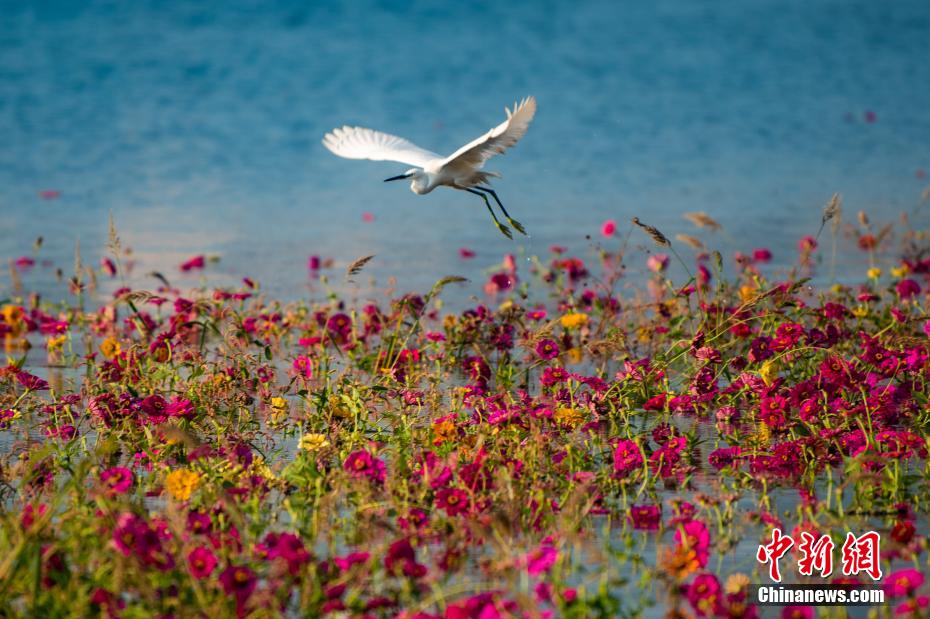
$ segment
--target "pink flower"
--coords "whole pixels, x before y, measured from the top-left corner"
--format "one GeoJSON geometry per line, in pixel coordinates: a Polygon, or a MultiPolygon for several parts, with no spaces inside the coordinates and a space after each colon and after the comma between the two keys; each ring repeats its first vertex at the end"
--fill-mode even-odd
{"type": "Polygon", "coordinates": [[[647,261],[647,266],[652,272],[659,273],[667,269],[669,262],[669,255],[659,253],[650,255],[647,261]]]}
{"type": "Polygon", "coordinates": [[[362,220],[366,223],[370,223],[374,222],[375,218],[374,214],[373,214],[369,212],[364,212],[362,215],[362,220]]]}
{"type": "Polygon", "coordinates": [[[320,270],[321,266],[321,258],[317,255],[308,256],[307,267],[309,271],[314,272],[320,270]]]}
{"type": "Polygon", "coordinates": [[[812,236],[809,235],[802,238],[798,243],[798,247],[801,252],[806,254],[811,252],[817,248],[817,243],[816,239],[812,236]]]}
{"type": "Polygon", "coordinates": [[[459,248],[459,254],[460,258],[465,259],[470,259],[476,256],[474,251],[470,249],[466,248],[459,248]]]}
{"type": "Polygon", "coordinates": [[[524,559],[527,571],[530,576],[537,576],[545,572],[548,572],[558,559],[558,553],[555,548],[548,544],[543,544],[526,555],[524,559]]]}
{"type": "Polygon", "coordinates": [[[122,467],[112,467],[102,472],[100,478],[106,488],[106,493],[110,496],[120,495],[126,493],[132,486],[134,479],[133,473],[128,468],[122,467]]]}
{"type": "Polygon", "coordinates": [[[766,248],[758,248],[753,251],[753,262],[768,262],[772,259],[772,255],[771,251],[766,248]]]}
{"type": "Polygon", "coordinates": [[[605,237],[609,237],[613,236],[616,230],[616,224],[614,220],[607,220],[602,223],[601,229],[601,234],[605,237]]]}
{"type": "Polygon", "coordinates": [[[187,560],[191,573],[196,579],[201,580],[210,576],[214,570],[217,564],[217,559],[211,550],[204,546],[199,546],[188,554],[187,560]]]}
{"type": "Polygon", "coordinates": [[[891,573],[886,579],[883,586],[887,594],[892,597],[909,596],[923,584],[925,579],[924,575],[916,569],[912,568],[906,568],[891,573]]]}

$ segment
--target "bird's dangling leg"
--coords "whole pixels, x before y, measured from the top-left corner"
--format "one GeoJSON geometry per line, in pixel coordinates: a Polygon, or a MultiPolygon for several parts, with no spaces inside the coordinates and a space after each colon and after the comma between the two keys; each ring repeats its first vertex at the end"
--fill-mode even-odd
{"type": "Polygon", "coordinates": [[[526,236],[528,235],[521,223],[511,217],[503,205],[495,191],[492,188],[477,186],[475,188],[482,191],[490,193],[497,203],[508,221],[517,231],[526,236]]]}
{"type": "Polygon", "coordinates": [[[479,196],[483,199],[495,224],[500,232],[510,239],[513,239],[510,229],[499,221],[495,214],[486,194],[469,188],[464,188],[464,190],[479,196]]]}

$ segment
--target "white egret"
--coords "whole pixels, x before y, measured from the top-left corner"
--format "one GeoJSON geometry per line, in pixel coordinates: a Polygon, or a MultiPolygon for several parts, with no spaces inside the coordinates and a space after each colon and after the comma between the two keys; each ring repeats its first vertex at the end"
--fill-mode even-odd
{"type": "Polygon", "coordinates": [[[415,166],[403,174],[386,179],[385,182],[411,178],[411,191],[420,195],[425,194],[442,185],[471,193],[482,197],[498,229],[507,237],[512,238],[510,229],[499,221],[488,199],[488,194],[493,197],[509,223],[521,233],[526,234],[522,225],[511,217],[492,188],[487,186],[491,177],[500,177],[500,173],[481,171],[485,163],[493,155],[502,153],[508,148],[514,146],[525,133],[536,111],[536,103],[534,97],[527,97],[510,109],[505,108],[507,119],[480,137],[456,150],[452,155],[445,157],[417,146],[409,141],[399,137],[365,128],[345,126],[325,135],[323,143],[332,153],[344,158],[394,161],[415,166]]]}

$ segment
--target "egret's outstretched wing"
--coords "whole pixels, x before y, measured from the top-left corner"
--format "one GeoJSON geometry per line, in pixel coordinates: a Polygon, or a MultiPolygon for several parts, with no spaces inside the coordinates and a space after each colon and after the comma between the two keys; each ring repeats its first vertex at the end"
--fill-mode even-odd
{"type": "Polygon", "coordinates": [[[519,104],[515,104],[513,112],[505,108],[507,119],[499,125],[475,140],[461,148],[444,160],[443,166],[456,170],[464,171],[478,169],[482,167],[486,160],[496,154],[502,153],[508,148],[513,146],[522,138],[535,114],[536,110],[536,103],[535,98],[531,96],[522,100],[519,104]]]}
{"type": "Polygon", "coordinates": [[[430,162],[442,159],[440,155],[423,149],[404,139],[399,137],[365,128],[344,126],[324,135],[323,143],[330,151],[341,157],[352,159],[366,159],[380,161],[384,160],[395,161],[422,168],[430,162]]]}

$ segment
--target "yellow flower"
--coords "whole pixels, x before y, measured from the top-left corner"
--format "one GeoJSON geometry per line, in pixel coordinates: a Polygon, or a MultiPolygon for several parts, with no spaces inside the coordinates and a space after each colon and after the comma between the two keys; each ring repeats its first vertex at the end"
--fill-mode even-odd
{"type": "Polygon", "coordinates": [[[103,356],[108,359],[112,359],[121,353],[121,347],[118,340],[111,336],[103,340],[100,345],[100,351],[103,356]]]}
{"type": "Polygon", "coordinates": [[[504,312],[512,308],[514,305],[513,301],[509,299],[505,301],[499,306],[498,311],[500,313],[504,312]]]}
{"type": "Polygon", "coordinates": [[[443,319],[443,325],[444,329],[450,329],[454,328],[457,324],[458,320],[456,314],[447,314],[443,319]]]}
{"type": "Polygon", "coordinates": [[[47,340],[47,350],[53,350],[59,348],[64,344],[67,339],[67,335],[61,335],[57,337],[52,337],[47,340]]]}
{"type": "Polygon", "coordinates": [[[456,427],[454,421],[447,419],[443,421],[432,425],[433,439],[433,444],[437,446],[442,444],[447,441],[456,437],[456,427]]]}
{"type": "Polygon", "coordinates": [[[271,415],[271,422],[278,422],[287,415],[289,408],[287,400],[280,396],[276,396],[270,399],[271,415]]]}
{"type": "Polygon", "coordinates": [[[905,276],[909,273],[910,269],[907,265],[902,265],[899,267],[892,267],[890,270],[891,274],[896,278],[901,278],[905,276]]]}
{"type": "Polygon", "coordinates": [[[562,326],[567,329],[573,329],[587,324],[588,320],[587,314],[576,312],[571,312],[561,317],[560,321],[562,326]]]}
{"type": "Polygon", "coordinates": [[[748,576],[742,573],[734,573],[729,576],[725,582],[724,589],[727,594],[736,594],[741,592],[750,584],[750,580],[748,576]]]}
{"type": "Polygon", "coordinates": [[[757,423],[756,434],[752,437],[756,445],[760,447],[765,447],[769,445],[771,440],[771,432],[769,426],[763,423],[757,423]]]}
{"type": "Polygon", "coordinates": [[[868,307],[864,304],[860,304],[851,310],[853,315],[858,318],[862,318],[868,315],[869,311],[868,307]]]}
{"type": "Polygon", "coordinates": [[[567,358],[569,363],[575,364],[580,363],[583,359],[583,353],[580,347],[572,347],[567,352],[567,358]]]}
{"type": "Polygon", "coordinates": [[[349,419],[353,417],[353,412],[350,408],[345,402],[340,399],[339,401],[333,403],[331,408],[331,412],[333,416],[343,419],[349,419]]]}
{"type": "Polygon", "coordinates": [[[778,373],[775,360],[769,360],[764,362],[760,369],[760,375],[767,386],[771,386],[778,373]]]}
{"type": "Polygon", "coordinates": [[[2,315],[7,325],[12,326],[22,321],[23,313],[22,307],[10,304],[8,304],[3,306],[2,310],[0,310],[0,315],[2,315]]]}
{"type": "Polygon", "coordinates": [[[567,425],[572,427],[576,427],[585,421],[586,417],[583,411],[569,407],[560,407],[555,411],[554,416],[555,421],[561,425],[567,425]]]}
{"type": "Polygon", "coordinates": [[[299,447],[309,452],[317,451],[331,445],[324,434],[314,433],[309,433],[303,435],[299,441],[299,447]]]}
{"type": "Polygon", "coordinates": [[[740,298],[743,303],[747,303],[755,297],[756,297],[758,292],[758,288],[752,285],[747,284],[740,287],[739,292],[740,298]]]}
{"type": "Polygon", "coordinates": [[[881,277],[882,273],[881,268],[873,267],[868,269],[867,274],[867,278],[876,280],[881,277]]]}
{"type": "Polygon", "coordinates": [[[221,387],[233,380],[228,374],[222,372],[218,372],[211,377],[212,382],[214,387],[221,387]]]}
{"type": "Polygon", "coordinates": [[[4,321],[11,330],[7,335],[18,336],[24,333],[27,328],[23,319],[24,311],[22,307],[14,305],[6,304],[0,311],[0,316],[2,316],[4,321]]]}
{"type": "Polygon", "coordinates": [[[188,500],[193,492],[199,486],[200,480],[200,474],[186,469],[177,469],[168,474],[165,481],[165,487],[171,496],[177,500],[182,501],[188,500]]]}

